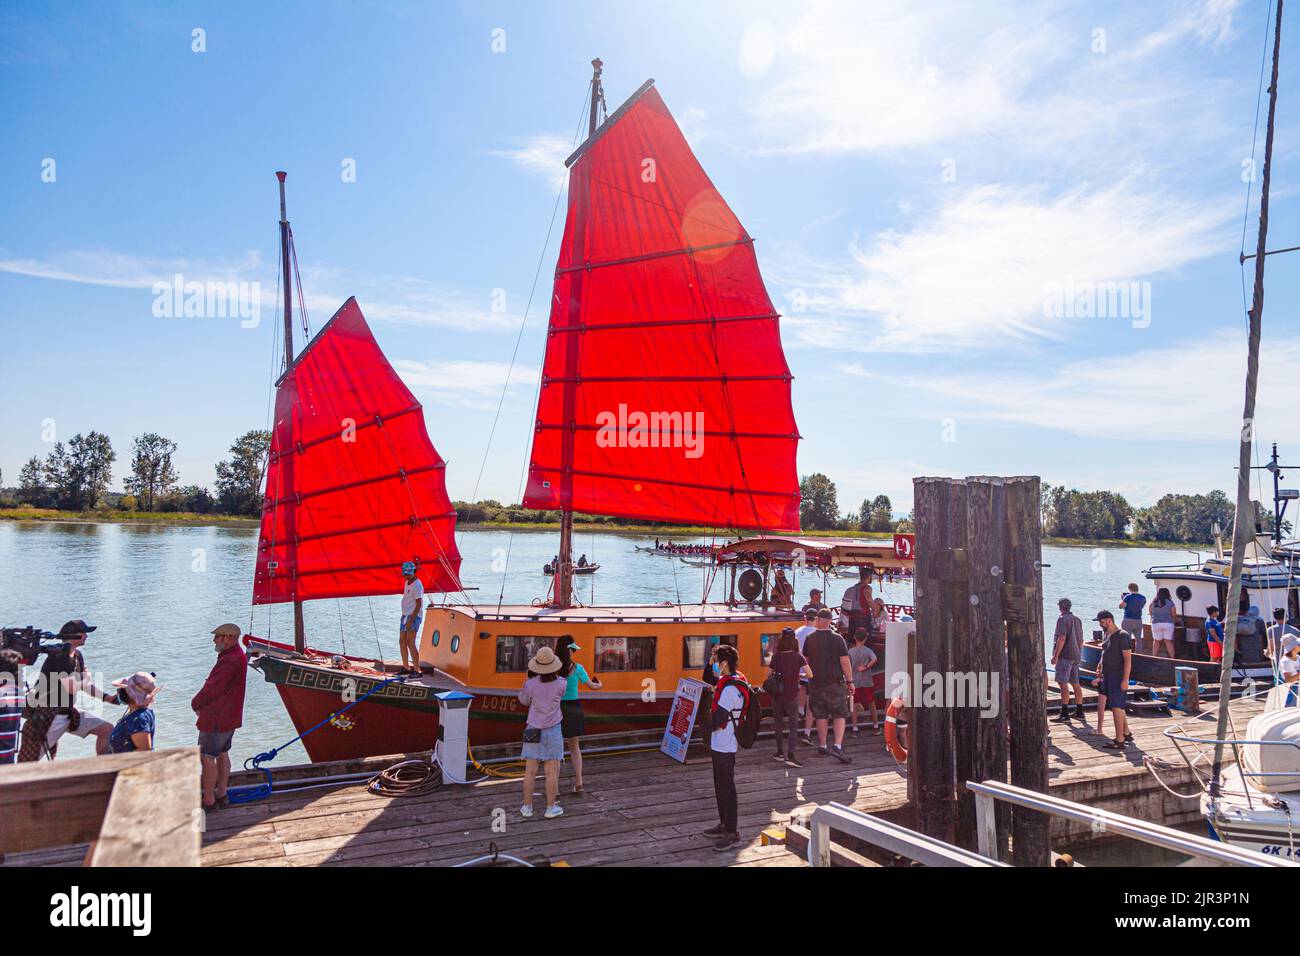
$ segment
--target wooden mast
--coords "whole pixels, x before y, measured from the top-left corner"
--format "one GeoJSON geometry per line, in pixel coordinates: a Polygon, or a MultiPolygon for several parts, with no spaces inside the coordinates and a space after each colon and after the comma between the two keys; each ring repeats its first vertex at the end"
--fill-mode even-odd
{"type": "Polygon", "coordinates": [[[1258,375],[1268,220],[1270,179],[1278,80],[1283,0],[1278,0],[1277,4],[1263,169],[1261,183],[1260,210],[1252,303],[1249,315],[1247,370],[1239,453],[1238,482],[1225,624],[1224,651],[1222,660],[1215,747],[1210,788],[1211,797],[1219,795],[1221,788],[1221,773],[1231,694],[1231,679],[1236,647],[1236,629],[1239,610],[1243,564],[1246,548],[1256,531],[1250,496],[1251,459],[1258,375]]]}
{"type": "MultiPolygon", "coordinates": [[[[284,351],[286,372],[292,365],[294,358],[292,319],[292,297],[290,255],[290,229],[286,211],[285,184],[287,172],[278,170],[276,174],[279,184],[280,210],[280,233],[283,287],[284,291],[284,351]]],[[[293,603],[294,623],[294,647],[300,652],[306,649],[302,602],[295,599],[293,603]]],[[[288,455],[285,460],[285,485],[293,487],[292,477],[293,455],[288,455]]],[[[296,532],[295,528],[285,528],[290,540],[296,532]]]]}
{"type": "MultiPolygon", "coordinates": [[[[555,573],[554,602],[557,607],[564,608],[572,606],[573,565],[572,560],[573,514],[572,508],[562,508],[561,513],[559,553],[555,573]]],[[[597,58],[592,61],[593,73],[591,83],[588,138],[595,134],[599,106],[604,100],[601,78],[603,62],[597,58]]],[[[573,476],[569,475],[567,479],[571,481],[573,476]]]]}

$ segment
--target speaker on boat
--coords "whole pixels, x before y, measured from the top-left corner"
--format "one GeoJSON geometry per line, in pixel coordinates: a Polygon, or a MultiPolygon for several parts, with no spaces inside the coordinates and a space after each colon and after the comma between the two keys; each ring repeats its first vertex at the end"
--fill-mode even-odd
{"type": "Polygon", "coordinates": [[[738,579],[737,586],[741,596],[746,602],[754,602],[762,595],[764,588],[762,575],[757,569],[751,568],[744,571],[738,579]]]}
{"type": "Polygon", "coordinates": [[[1192,599],[1193,594],[1189,587],[1185,585],[1180,585],[1176,588],[1175,593],[1176,597],[1182,602],[1186,602],[1192,599]]]}

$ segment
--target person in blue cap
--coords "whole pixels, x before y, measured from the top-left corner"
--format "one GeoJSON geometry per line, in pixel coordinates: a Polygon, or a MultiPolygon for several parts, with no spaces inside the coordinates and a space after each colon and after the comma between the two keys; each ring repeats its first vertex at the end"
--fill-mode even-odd
{"type": "Polygon", "coordinates": [[[399,648],[402,664],[399,674],[416,676],[420,675],[417,642],[422,619],[424,588],[418,577],[416,563],[407,560],[400,569],[406,583],[402,595],[399,641],[399,648]]]}

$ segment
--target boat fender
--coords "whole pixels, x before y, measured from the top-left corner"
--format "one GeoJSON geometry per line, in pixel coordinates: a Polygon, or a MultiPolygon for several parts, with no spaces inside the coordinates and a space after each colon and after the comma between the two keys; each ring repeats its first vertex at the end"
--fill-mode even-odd
{"type": "Polygon", "coordinates": [[[903,698],[899,696],[892,699],[886,711],[885,717],[884,738],[886,747],[889,752],[901,764],[907,760],[907,751],[902,745],[898,729],[898,718],[904,708],[903,698]]]}

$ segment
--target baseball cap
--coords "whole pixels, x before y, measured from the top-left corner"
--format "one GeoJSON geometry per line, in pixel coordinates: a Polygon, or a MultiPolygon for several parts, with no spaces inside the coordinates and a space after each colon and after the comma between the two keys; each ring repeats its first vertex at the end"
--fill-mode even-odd
{"type": "Polygon", "coordinates": [[[74,619],[65,623],[61,628],[58,634],[59,638],[68,638],[83,637],[88,633],[96,630],[96,626],[87,625],[85,621],[80,619],[74,619]]]}
{"type": "Polygon", "coordinates": [[[1114,616],[1112,612],[1108,610],[1100,610],[1093,620],[1097,621],[1108,620],[1113,620],[1114,616]]]}

